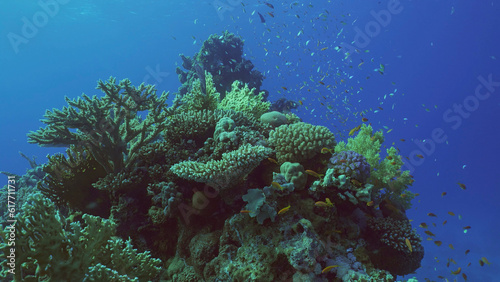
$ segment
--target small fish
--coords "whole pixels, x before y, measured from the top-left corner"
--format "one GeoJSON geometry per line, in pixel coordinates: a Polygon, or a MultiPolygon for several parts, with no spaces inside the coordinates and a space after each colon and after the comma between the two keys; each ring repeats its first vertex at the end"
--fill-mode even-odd
{"type": "Polygon", "coordinates": [[[283,188],[279,183],[275,182],[270,183],[273,184],[271,185],[278,189],[282,191],[283,191],[283,188]]]}
{"type": "Polygon", "coordinates": [[[481,267],[483,267],[485,263],[481,260],[479,260],[479,263],[481,267]]]}
{"type": "Polygon", "coordinates": [[[437,217],[437,215],[433,213],[428,213],[427,215],[431,217],[437,217]]]}
{"type": "Polygon", "coordinates": [[[470,250],[469,249],[465,251],[465,255],[466,255],[471,252],[470,251],[470,250]]]}
{"type": "Polygon", "coordinates": [[[287,88],[283,86],[281,87],[283,90],[287,90],[287,88]]]}
{"type": "Polygon", "coordinates": [[[357,187],[361,187],[362,185],[362,183],[355,179],[351,179],[351,183],[355,186],[357,187]]]}
{"type": "Polygon", "coordinates": [[[273,163],[276,164],[278,164],[278,162],[274,159],[269,157],[268,160],[273,163]]]}
{"type": "Polygon", "coordinates": [[[488,265],[492,264],[488,261],[488,259],[484,257],[481,257],[481,261],[488,265]]]}
{"type": "Polygon", "coordinates": [[[448,220],[443,221],[443,225],[444,225],[448,222],[447,221],[448,220]]]}
{"type": "Polygon", "coordinates": [[[467,275],[464,273],[462,273],[462,278],[463,276],[464,281],[467,281],[467,275]]]}
{"type": "Polygon", "coordinates": [[[412,251],[412,246],[408,238],[405,238],[405,241],[406,245],[410,251],[411,253],[412,251]]]}
{"type": "Polygon", "coordinates": [[[450,211],[447,213],[451,216],[455,216],[456,215],[452,212],[450,211]]]}
{"type": "Polygon", "coordinates": [[[449,244],[449,247],[450,249],[454,249],[454,246],[451,244],[449,244]]]}
{"type": "Polygon", "coordinates": [[[332,266],[328,266],[323,269],[321,273],[322,273],[322,274],[327,272],[334,268],[338,267],[340,265],[330,265],[332,266]]]}
{"type": "Polygon", "coordinates": [[[407,141],[404,139],[403,139],[399,139],[403,142],[407,141]]]}
{"type": "Polygon", "coordinates": [[[274,18],[274,13],[272,12],[267,12],[267,14],[273,18],[274,18]]]}
{"type": "Polygon", "coordinates": [[[323,51],[324,51],[328,49],[328,47],[325,47],[320,50],[323,51]]]}
{"type": "Polygon", "coordinates": [[[278,215],[281,214],[285,213],[286,212],[290,209],[291,206],[290,205],[286,207],[281,209],[281,210],[278,211],[278,215]]]}
{"type": "Polygon", "coordinates": [[[386,159],[391,160],[394,158],[391,156],[387,156],[386,159]]]}
{"type": "Polygon", "coordinates": [[[441,197],[445,197],[443,196],[447,195],[447,192],[442,192],[441,197]]]}
{"type": "Polygon", "coordinates": [[[320,179],[321,180],[324,175],[323,174],[319,174],[311,170],[306,170],[305,172],[310,175],[314,177],[316,177],[320,179]]]}
{"type": "Polygon", "coordinates": [[[272,9],[274,9],[274,6],[272,4],[265,2],[264,4],[271,8],[272,9]]]}
{"type": "Polygon", "coordinates": [[[257,12],[260,18],[261,23],[265,23],[266,22],[264,17],[258,12],[257,12]]]}
{"type": "Polygon", "coordinates": [[[419,154],[415,155],[419,158],[423,159],[425,157],[423,155],[419,154]]]}
{"type": "Polygon", "coordinates": [[[325,147],[321,149],[321,152],[322,154],[331,153],[333,154],[334,151],[331,149],[325,147]]]}
{"type": "Polygon", "coordinates": [[[437,246],[441,246],[442,244],[442,242],[440,241],[434,241],[434,242],[437,246]]]}
{"type": "Polygon", "coordinates": [[[424,228],[428,228],[428,225],[425,223],[421,223],[419,226],[419,227],[424,228]]]}
{"type": "Polygon", "coordinates": [[[251,211],[249,210],[241,210],[240,213],[245,214],[251,213],[251,211]]]}
{"type": "Polygon", "coordinates": [[[363,117],[362,120],[362,122],[367,122],[368,120],[368,118],[363,117]]]}
{"type": "Polygon", "coordinates": [[[320,84],[324,85],[326,84],[322,81],[319,81],[320,84]]]}
{"type": "Polygon", "coordinates": [[[466,226],[462,229],[466,230],[471,229],[471,226],[466,226]]]}
{"type": "Polygon", "coordinates": [[[319,207],[329,208],[334,207],[334,206],[330,199],[326,197],[325,202],[321,201],[318,201],[314,204],[319,207]]]}
{"type": "Polygon", "coordinates": [[[431,232],[427,230],[425,231],[424,232],[424,233],[430,236],[436,237],[434,236],[436,235],[431,232]]]}
{"type": "Polygon", "coordinates": [[[462,190],[466,190],[466,185],[462,183],[458,182],[457,183],[460,187],[462,190]]]}
{"type": "Polygon", "coordinates": [[[369,201],[369,203],[368,201],[366,205],[369,206],[373,206],[374,205],[374,201],[369,201]]]}
{"type": "Polygon", "coordinates": [[[361,126],[361,125],[358,126],[350,130],[352,131],[349,132],[349,136],[351,136],[356,132],[360,130],[361,126]]]}
{"type": "Polygon", "coordinates": [[[451,274],[456,275],[461,273],[461,267],[457,267],[459,268],[455,271],[452,271],[451,274]]]}

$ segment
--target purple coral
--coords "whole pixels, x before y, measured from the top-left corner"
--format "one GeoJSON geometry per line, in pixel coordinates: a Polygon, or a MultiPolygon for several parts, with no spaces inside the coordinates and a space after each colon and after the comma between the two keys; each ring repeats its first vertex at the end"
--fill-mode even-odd
{"type": "Polygon", "coordinates": [[[354,151],[343,151],[335,154],[330,158],[329,168],[333,168],[335,170],[335,174],[341,175],[345,175],[349,177],[357,180],[364,183],[370,176],[370,165],[367,161],[365,157],[359,154],[354,151]]]}

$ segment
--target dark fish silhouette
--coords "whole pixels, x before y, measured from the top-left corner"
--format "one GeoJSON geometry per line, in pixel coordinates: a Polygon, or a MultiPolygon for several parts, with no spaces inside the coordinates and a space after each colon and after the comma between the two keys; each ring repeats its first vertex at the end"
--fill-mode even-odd
{"type": "Polygon", "coordinates": [[[266,22],[263,16],[258,12],[257,12],[260,18],[261,22],[261,23],[265,23],[266,22]]]}

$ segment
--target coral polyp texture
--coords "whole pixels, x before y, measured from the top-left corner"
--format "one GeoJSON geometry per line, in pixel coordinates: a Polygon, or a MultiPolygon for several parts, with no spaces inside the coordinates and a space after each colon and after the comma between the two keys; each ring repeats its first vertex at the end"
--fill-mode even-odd
{"type": "Polygon", "coordinates": [[[290,124],[291,125],[282,125],[271,131],[269,135],[269,142],[271,146],[275,147],[277,160],[281,163],[288,162],[300,162],[310,159],[319,154],[322,148],[327,147],[333,148],[336,143],[333,133],[331,133],[329,129],[323,126],[317,126],[301,122],[290,124]]]}
{"type": "MultiPolygon", "coordinates": [[[[408,189],[414,182],[408,171],[401,171],[402,161],[395,147],[387,149],[385,157],[380,149],[384,140],[383,133],[363,124],[355,137],[337,143],[328,127],[301,122],[297,115],[271,106],[261,86],[262,76],[243,55],[243,40],[225,31],[222,36],[212,35],[193,58],[182,57],[185,71],[177,69],[182,85],[171,106],[167,105],[167,92],[158,96],[154,86],[142,84],[135,88],[127,78],[117,83],[114,78],[97,83],[102,96],[86,96],[66,100],[68,106],[47,111],[43,120],[45,127],[28,134],[29,142],[45,146],[67,146],[66,154],[54,154],[42,167],[33,162],[33,170],[18,181],[28,184],[17,193],[30,196],[17,216],[16,266],[15,274],[10,272],[9,261],[2,260],[2,280],[38,281],[395,281],[397,276],[412,273],[419,267],[424,252],[419,237],[411,227],[404,210],[410,207],[412,194],[408,189]]],[[[8,256],[8,225],[2,232],[2,251],[8,256]]],[[[6,219],[11,215],[1,206],[0,214],[6,219]]]]}

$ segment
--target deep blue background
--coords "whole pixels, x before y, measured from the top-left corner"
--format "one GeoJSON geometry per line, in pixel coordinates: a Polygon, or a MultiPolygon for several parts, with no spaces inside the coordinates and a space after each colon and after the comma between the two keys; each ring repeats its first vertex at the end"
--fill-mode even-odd
{"type": "Polygon", "coordinates": [[[348,131],[360,123],[362,110],[376,130],[392,131],[385,134],[387,147],[394,143],[405,157],[419,150],[416,140],[424,140],[428,147],[434,129],[441,128],[448,139],[427,152],[412,172],[416,179],[412,191],[420,194],[408,212],[415,228],[422,222],[438,224],[430,229],[443,244],[440,248],[429,241],[421,228],[417,228],[423,237],[426,254],[421,268],[416,275],[421,281],[425,277],[436,280],[439,274],[452,279],[451,271],[461,267],[471,281],[494,281],[500,260],[498,219],[500,215],[500,183],[498,179],[500,86],[484,100],[455,128],[442,117],[446,111],[469,100],[480,83],[477,78],[492,75],[494,81],[500,81],[500,18],[500,3],[496,1],[400,1],[401,12],[393,15],[387,25],[374,34],[367,46],[347,56],[335,50],[342,42],[352,44],[358,28],[363,30],[374,21],[373,14],[387,9],[388,1],[313,1],[300,4],[296,1],[268,2],[274,4],[274,10],[258,1],[95,1],[59,1],[58,9],[43,22],[45,12],[40,3],[5,0],[0,11],[0,61],[1,145],[0,170],[23,174],[29,165],[17,152],[38,157],[38,163],[45,162],[45,155],[57,152],[62,148],[41,148],[26,143],[26,133],[43,125],[39,122],[46,109],[59,108],[65,105],[64,96],[75,98],[83,92],[89,95],[100,95],[95,89],[97,80],[114,76],[119,79],[130,78],[135,85],[144,82],[155,84],[160,91],[175,92],[179,84],[174,68],[181,63],[179,54],[193,55],[210,34],[228,30],[244,38],[246,55],[266,77],[263,88],[269,90],[271,100],[286,97],[304,103],[297,112],[305,121],[329,127],[339,140],[345,140],[348,131]],[[23,35],[24,20],[41,24],[26,41],[15,48],[9,38],[23,35]],[[480,267],[478,261],[483,256],[489,259],[491,266],[480,267]],[[446,267],[447,258],[453,258],[458,264],[446,267]],[[468,190],[462,191],[456,182],[465,183],[468,190]],[[384,74],[373,71],[385,64],[384,74]],[[257,11],[265,17],[266,24],[260,22],[257,11]],[[465,235],[462,228],[468,225],[473,227],[465,235]],[[155,78],[152,74],[156,69],[163,73],[155,78]],[[438,218],[427,217],[429,211],[437,214],[438,218]],[[447,215],[448,210],[454,212],[456,216],[447,215]],[[466,257],[465,249],[472,250],[466,257]]]}

